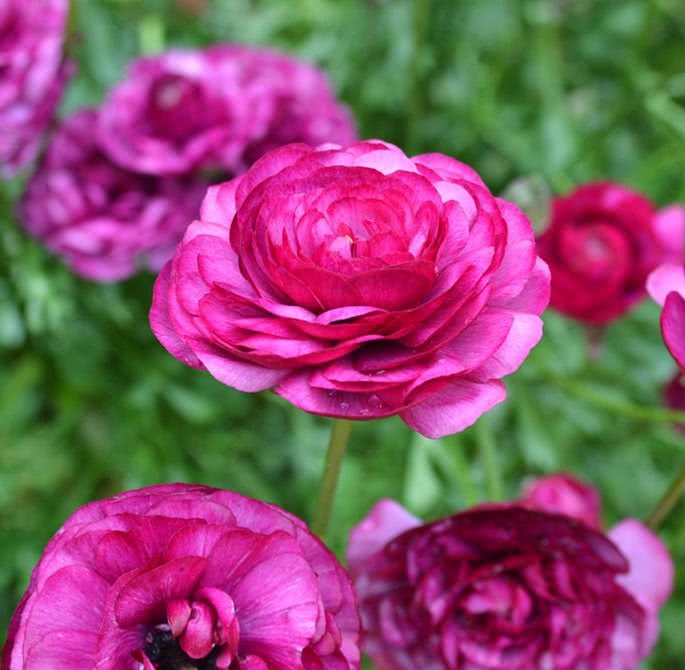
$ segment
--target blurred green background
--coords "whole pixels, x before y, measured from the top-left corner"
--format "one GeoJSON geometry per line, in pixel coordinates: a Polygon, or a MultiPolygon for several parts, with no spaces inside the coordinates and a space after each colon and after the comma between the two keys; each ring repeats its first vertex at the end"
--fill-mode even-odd
{"type": "MultiPolygon", "coordinates": [[[[612,178],[642,190],[660,205],[685,200],[685,8],[681,0],[417,0],[74,0],[70,50],[81,66],[63,104],[64,113],[82,104],[97,104],[134,55],[176,45],[198,46],[221,40],[271,45],[323,65],[358,118],[361,134],[394,141],[411,152],[438,151],[453,155],[476,167],[495,192],[503,192],[526,207],[537,225],[543,225],[548,196],[593,178],[612,178]]],[[[2,632],[47,539],[79,504],[123,490],[164,481],[202,482],[274,501],[308,519],[322,466],[329,427],[326,421],[294,410],[273,394],[242,395],[177,362],[155,342],[147,322],[153,276],[144,274],[120,285],[95,285],[79,280],[22,233],[11,213],[22,181],[0,184],[0,625],[2,632]]],[[[348,531],[380,496],[393,496],[427,519],[488,498],[513,497],[525,476],[564,468],[584,477],[603,490],[607,525],[626,516],[646,517],[685,460],[685,438],[673,430],[661,405],[661,386],[675,371],[659,335],[658,308],[646,302],[626,319],[608,329],[599,361],[587,361],[584,330],[556,315],[546,314],[546,337],[518,374],[508,380],[509,400],[465,433],[435,443],[416,436],[398,419],[356,425],[335,511],[331,542],[341,552],[348,531]]],[[[679,591],[665,609],[663,637],[646,668],[668,670],[685,667],[685,505],[679,504],[661,529],[679,566],[679,591]]]]}

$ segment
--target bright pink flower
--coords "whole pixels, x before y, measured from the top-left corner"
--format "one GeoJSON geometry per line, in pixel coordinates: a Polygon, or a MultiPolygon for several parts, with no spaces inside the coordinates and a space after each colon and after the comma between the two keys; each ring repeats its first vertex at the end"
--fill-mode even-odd
{"type": "Polygon", "coordinates": [[[685,373],[685,269],[682,264],[664,264],[651,273],[647,281],[647,289],[651,297],[659,304],[663,306],[661,317],[661,330],[667,348],[680,367],[685,373]]]}
{"type": "Polygon", "coordinates": [[[561,514],[578,519],[595,528],[601,528],[601,521],[600,517],[601,505],[600,496],[595,488],[567,474],[555,474],[530,480],[525,484],[523,494],[523,502],[536,509],[553,513],[561,514]]]}
{"type": "Polygon", "coordinates": [[[407,158],[398,148],[376,140],[346,147],[290,145],[264,156],[243,176],[209,190],[200,218],[189,227],[176,255],[157,280],[150,320],[157,338],[175,356],[192,367],[206,369],[224,384],[249,392],[271,388],[300,408],[317,414],[363,420],[399,414],[414,429],[432,438],[462,430],[506,396],[501,377],[516,370],[542,335],[541,313],[549,299],[549,277],[546,265],[537,257],[530,221],[513,205],[492,196],[474,170],[439,153],[407,158]]]}
{"type": "Polygon", "coordinates": [[[658,636],[658,612],[672,590],[674,566],[664,545],[652,532],[636,520],[625,520],[607,535],[571,517],[515,503],[479,507],[424,525],[391,500],[378,503],[350,536],[348,560],[360,603],[366,650],[379,670],[596,670],[634,670],[649,653],[658,636]]]}
{"type": "Polygon", "coordinates": [[[34,158],[38,150],[43,132],[53,117],[54,112],[71,69],[63,58],[63,45],[68,9],[68,0],[3,0],[0,4],[0,173],[10,176],[34,158]]]}
{"type": "Polygon", "coordinates": [[[190,219],[196,215],[208,184],[198,179],[168,177],[159,178],[130,172],[111,162],[95,143],[93,129],[97,122],[97,111],[85,110],[76,113],[55,133],[42,162],[29,183],[20,207],[21,221],[28,232],[41,240],[54,252],[64,257],[74,272],[86,278],[101,281],[114,281],[132,276],[142,265],[158,271],[172,255],[190,219]]]}
{"type": "Polygon", "coordinates": [[[33,573],[28,589],[14,615],[2,662],[2,670],[68,670],[97,668],[101,670],[348,670],[359,669],[358,633],[359,622],[350,580],[336,559],[300,520],[277,507],[222,490],[178,484],[153,487],[125,493],[108,500],[92,503],[76,512],[50,542],[33,573]]]}
{"type": "Polygon", "coordinates": [[[330,141],[348,143],[356,138],[353,121],[347,109],[336,101],[327,78],[315,67],[269,51],[236,46],[214,46],[203,51],[175,50],[136,61],[131,67],[127,78],[113,90],[102,110],[99,126],[100,141],[112,158],[129,169],[157,175],[183,173],[199,168],[215,168],[233,173],[241,172],[253,161],[270,148],[297,141],[315,144],[330,141]]]}
{"type": "Polygon", "coordinates": [[[669,238],[668,228],[675,218],[666,211],[665,216],[658,215],[649,200],[621,185],[607,182],[582,185],[568,196],[554,200],[550,224],[538,240],[539,253],[549,264],[552,275],[551,306],[569,316],[590,324],[605,324],[621,316],[643,298],[645,281],[649,273],[669,256],[670,250],[663,247],[669,238]]]}

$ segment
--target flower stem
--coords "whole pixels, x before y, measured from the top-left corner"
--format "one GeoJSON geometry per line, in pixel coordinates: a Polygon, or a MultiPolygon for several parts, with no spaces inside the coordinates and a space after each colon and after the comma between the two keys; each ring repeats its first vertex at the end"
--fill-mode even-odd
{"type": "Polygon", "coordinates": [[[663,522],[675,506],[682,495],[685,494],[685,467],[679,473],[674,481],[652,512],[647,518],[646,523],[651,529],[656,530],[663,522]]]}
{"type": "Polygon", "coordinates": [[[580,399],[613,414],[619,415],[641,421],[659,423],[685,423],[685,412],[677,410],[672,410],[659,407],[647,407],[614,399],[606,396],[600,392],[588,387],[581,382],[571,379],[565,379],[555,376],[547,376],[551,381],[580,399]]]}
{"type": "Polygon", "coordinates": [[[352,427],[352,422],[344,419],[334,419],[331,434],[324,470],[319,490],[317,504],[312,525],[312,529],[315,534],[322,538],[326,537],[342,465],[352,427]]]}
{"type": "Polygon", "coordinates": [[[484,417],[476,425],[476,435],[480,455],[481,465],[485,473],[487,486],[488,501],[498,501],[502,499],[503,494],[502,475],[497,451],[493,434],[484,417]]]}

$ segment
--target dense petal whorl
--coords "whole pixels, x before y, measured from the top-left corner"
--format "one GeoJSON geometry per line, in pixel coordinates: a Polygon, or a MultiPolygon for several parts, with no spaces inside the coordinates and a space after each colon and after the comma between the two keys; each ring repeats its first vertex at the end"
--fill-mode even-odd
{"type": "Polygon", "coordinates": [[[618,318],[644,297],[644,285],[648,274],[660,263],[671,257],[674,251],[671,243],[674,237],[673,228],[681,226],[681,218],[673,211],[665,210],[658,214],[649,200],[619,184],[607,182],[599,182],[581,186],[568,196],[554,200],[550,224],[538,240],[538,248],[541,255],[549,264],[552,275],[551,306],[569,316],[590,324],[601,325],[618,318]]]}
{"type": "Polygon", "coordinates": [[[69,4],[67,0],[4,0],[0,4],[0,173],[9,177],[34,158],[39,147],[42,134],[50,122],[72,68],[63,58],[63,45],[69,4]]]}
{"type": "Polygon", "coordinates": [[[30,585],[14,615],[2,660],[2,670],[64,670],[76,668],[110,670],[353,670],[359,669],[359,621],[349,578],[334,556],[310,533],[304,523],[279,508],[226,491],[179,484],[158,486],[124,493],[109,500],[92,503],[76,512],[52,539],[32,575],[30,585]]]}
{"type": "Polygon", "coordinates": [[[270,152],[242,176],[208,191],[199,220],[191,224],[175,256],[157,279],[150,319],[157,338],[177,358],[242,391],[273,390],[306,411],[329,416],[368,419],[398,414],[413,428],[433,438],[461,430],[506,396],[501,378],[517,369],[543,333],[539,316],[549,300],[549,275],[546,265],[537,257],[531,224],[515,206],[492,196],[476,173],[466,165],[436,153],[408,158],[397,147],[378,141],[368,141],[344,147],[292,145],[270,152]]]}
{"type": "Polygon", "coordinates": [[[636,520],[623,521],[607,535],[572,517],[532,508],[529,503],[481,506],[423,526],[393,501],[381,501],[351,534],[347,557],[360,604],[365,649],[380,670],[634,670],[649,652],[658,635],[658,611],[668,597],[673,583],[673,565],[664,544],[650,531],[636,520]]]}
{"type": "Polygon", "coordinates": [[[172,50],[159,55],[139,59],[133,63],[126,79],[114,88],[102,110],[98,126],[101,142],[112,158],[129,169],[157,175],[184,173],[197,168],[215,168],[235,174],[244,171],[245,167],[271,148],[295,141],[317,144],[328,141],[348,143],[357,137],[349,111],[336,100],[326,76],[315,67],[269,51],[237,46],[219,45],[203,50],[172,50]]]}
{"type": "Polygon", "coordinates": [[[71,117],[55,132],[44,158],[29,183],[20,207],[20,218],[25,229],[66,260],[74,272],[86,278],[101,281],[113,281],[131,277],[142,265],[158,271],[171,257],[187,226],[189,219],[196,216],[208,184],[198,178],[155,177],[134,173],[120,167],[107,158],[95,142],[93,130],[97,122],[97,111],[83,109],[71,117]]]}

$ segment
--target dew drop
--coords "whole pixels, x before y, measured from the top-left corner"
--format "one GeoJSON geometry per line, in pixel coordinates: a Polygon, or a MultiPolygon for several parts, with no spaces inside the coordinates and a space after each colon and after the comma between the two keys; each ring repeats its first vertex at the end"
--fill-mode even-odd
{"type": "Polygon", "coordinates": [[[368,399],[367,403],[371,408],[380,409],[385,405],[378,395],[372,394],[368,399]]]}
{"type": "Polygon", "coordinates": [[[332,391],[328,391],[327,396],[330,398],[335,398],[337,395],[337,391],[331,390],[332,391]]]}
{"type": "Polygon", "coordinates": [[[360,414],[363,416],[367,416],[370,414],[370,410],[367,408],[364,408],[360,409],[360,414]]]}
{"type": "Polygon", "coordinates": [[[346,411],[350,408],[350,404],[346,402],[341,402],[339,405],[340,410],[342,411],[346,411]]]}

